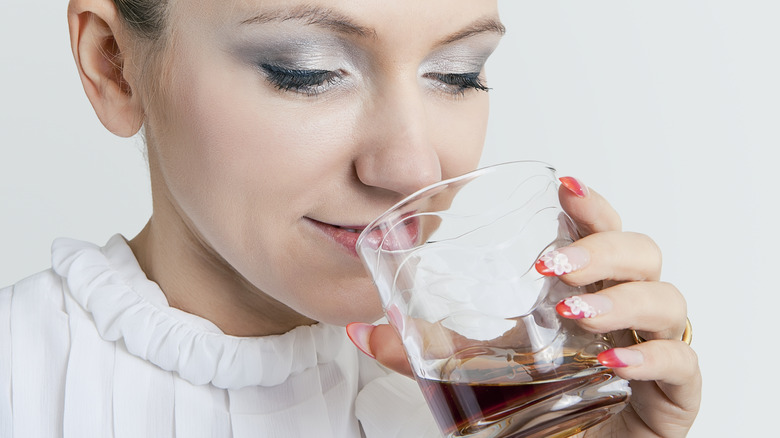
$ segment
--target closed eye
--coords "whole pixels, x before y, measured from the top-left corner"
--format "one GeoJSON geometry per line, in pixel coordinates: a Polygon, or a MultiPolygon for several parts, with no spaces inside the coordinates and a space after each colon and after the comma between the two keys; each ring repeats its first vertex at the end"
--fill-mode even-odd
{"type": "Polygon", "coordinates": [[[480,76],[480,72],[473,72],[469,73],[461,73],[457,74],[453,73],[428,73],[423,76],[434,80],[440,83],[445,90],[450,93],[456,95],[462,95],[469,90],[488,91],[489,89],[484,83],[480,76]]]}
{"type": "Polygon", "coordinates": [[[339,71],[335,71],[316,69],[294,69],[265,63],[260,65],[261,69],[265,72],[268,81],[278,90],[295,92],[311,96],[316,95],[325,90],[330,86],[335,84],[344,76],[339,71]]]}

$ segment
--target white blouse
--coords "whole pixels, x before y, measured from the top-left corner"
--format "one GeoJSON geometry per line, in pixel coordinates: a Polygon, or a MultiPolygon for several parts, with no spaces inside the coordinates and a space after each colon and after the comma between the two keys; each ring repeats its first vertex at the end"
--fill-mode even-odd
{"type": "Polygon", "coordinates": [[[322,324],[300,327],[282,335],[250,338],[225,335],[212,322],[169,306],[159,286],[146,278],[124,238],[117,234],[103,247],[75,240],[57,239],[52,247],[52,268],[0,291],[0,437],[32,438],[43,437],[87,438],[186,437],[306,437],[339,438],[440,437],[415,381],[385,370],[357,351],[348,339],[343,328],[322,324]]]}

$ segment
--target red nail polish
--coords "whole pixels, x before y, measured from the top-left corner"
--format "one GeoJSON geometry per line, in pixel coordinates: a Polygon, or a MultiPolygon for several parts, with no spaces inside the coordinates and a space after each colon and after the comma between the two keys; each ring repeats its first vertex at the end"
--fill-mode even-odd
{"type": "Polygon", "coordinates": [[[601,364],[607,367],[614,368],[620,368],[628,366],[616,356],[615,349],[611,349],[598,354],[597,359],[601,364]]]}
{"type": "Polygon", "coordinates": [[[624,348],[614,348],[601,353],[597,356],[597,360],[603,365],[612,368],[621,368],[631,366],[641,365],[643,362],[643,356],[640,351],[624,348]]]}
{"type": "Polygon", "coordinates": [[[587,186],[577,179],[573,177],[562,177],[558,179],[562,184],[565,187],[579,198],[583,198],[587,196],[589,192],[587,186]]]}
{"type": "Polygon", "coordinates": [[[586,265],[589,260],[589,255],[585,249],[576,247],[566,247],[547,252],[540,257],[535,264],[535,269],[541,274],[547,276],[558,276],[570,273],[586,265]]]}
{"type": "Polygon", "coordinates": [[[369,324],[354,322],[346,326],[346,331],[349,338],[358,349],[371,358],[375,358],[370,349],[369,344],[370,336],[376,326],[369,324]]]}
{"type": "Polygon", "coordinates": [[[556,305],[556,310],[558,314],[568,319],[576,319],[591,318],[597,315],[599,313],[590,305],[577,296],[569,297],[563,300],[556,305]]]}
{"type": "Polygon", "coordinates": [[[548,267],[546,263],[541,259],[539,259],[535,264],[535,268],[537,272],[545,276],[554,276],[556,275],[554,271],[551,267],[548,267]]]}

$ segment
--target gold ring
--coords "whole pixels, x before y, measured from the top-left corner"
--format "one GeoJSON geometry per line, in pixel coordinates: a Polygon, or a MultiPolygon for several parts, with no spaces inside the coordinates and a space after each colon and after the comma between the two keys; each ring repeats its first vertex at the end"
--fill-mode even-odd
{"type": "MultiPolygon", "coordinates": [[[[690,346],[692,339],[692,326],[690,320],[686,317],[686,324],[684,332],[681,340],[690,346]]],[[[634,329],[630,330],[632,335],[633,339],[636,344],[639,344],[647,341],[640,336],[634,329]]]]}

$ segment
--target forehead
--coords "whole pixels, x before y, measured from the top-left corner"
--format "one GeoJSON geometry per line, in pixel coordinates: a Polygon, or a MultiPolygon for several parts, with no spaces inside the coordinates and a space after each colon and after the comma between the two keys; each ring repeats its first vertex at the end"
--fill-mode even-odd
{"type": "Polygon", "coordinates": [[[476,28],[494,27],[496,32],[503,32],[498,17],[497,0],[281,0],[172,0],[170,15],[175,34],[177,28],[190,27],[208,33],[208,28],[224,31],[238,30],[247,26],[279,23],[310,26],[334,32],[348,34],[352,37],[396,44],[420,42],[440,43],[476,28]]]}

